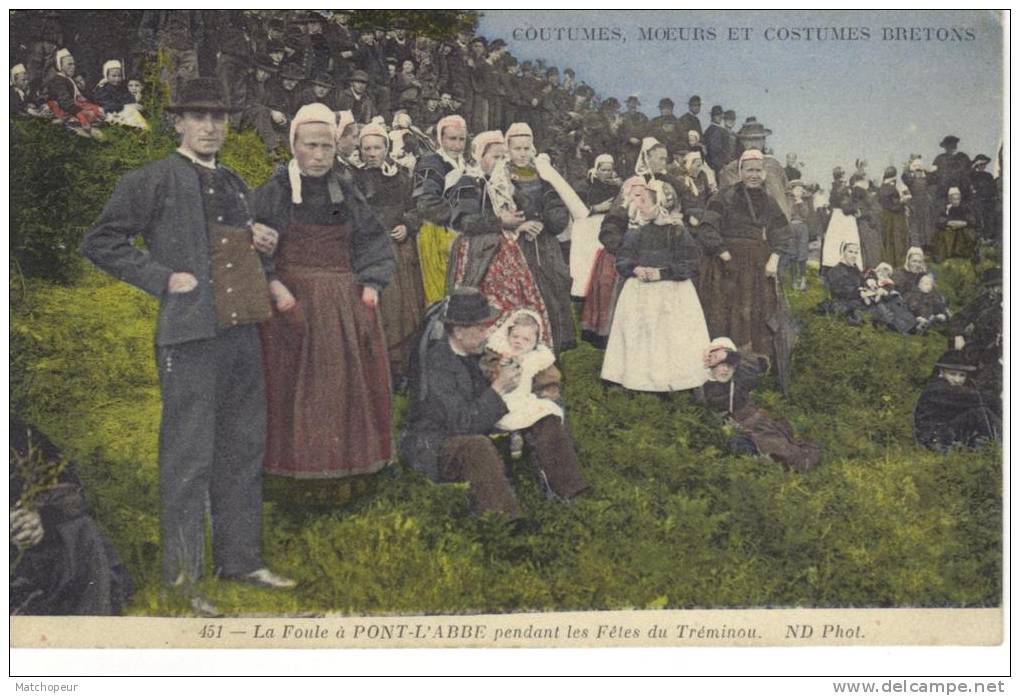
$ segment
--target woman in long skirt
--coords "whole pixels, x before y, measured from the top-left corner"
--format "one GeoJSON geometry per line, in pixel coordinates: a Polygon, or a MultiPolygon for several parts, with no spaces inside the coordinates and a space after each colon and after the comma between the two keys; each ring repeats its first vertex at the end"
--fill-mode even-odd
{"type": "Polygon", "coordinates": [[[683,224],[681,214],[665,212],[659,205],[662,195],[661,181],[632,187],[631,193],[639,224],[627,232],[616,257],[617,270],[625,280],[616,307],[601,374],[602,378],[636,391],[667,392],[692,389],[704,383],[706,375],[702,361],[703,352],[710,340],[703,312],[692,280],[697,274],[702,250],[683,224]]]}
{"type": "Polygon", "coordinates": [[[394,273],[394,256],[388,235],[351,181],[338,173],[333,147],[335,115],[322,103],[303,106],[291,123],[291,141],[295,159],[256,191],[255,219],[281,231],[276,257],[276,273],[298,301],[292,310],[277,313],[261,327],[267,398],[268,429],[265,468],[268,473],[301,478],[332,478],[371,473],[386,465],[393,457],[391,387],[385,340],[377,306],[380,292],[394,273]]]}

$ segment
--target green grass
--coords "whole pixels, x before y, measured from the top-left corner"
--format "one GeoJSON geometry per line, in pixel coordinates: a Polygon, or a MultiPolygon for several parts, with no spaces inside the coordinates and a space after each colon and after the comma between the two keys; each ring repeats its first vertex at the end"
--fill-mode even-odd
{"type": "MultiPolygon", "coordinates": [[[[586,345],[564,354],[565,400],[590,494],[568,506],[543,500],[526,459],[513,465],[512,478],[530,518],[517,533],[500,518],[469,516],[466,486],[433,484],[400,463],[370,477],[333,481],[298,481],[266,477],[264,553],[269,566],[300,581],[294,592],[268,592],[208,578],[201,588],[222,610],[234,615],[324,613],[360,614],[494,612],[592,609],[798,606],[998,606],[1002,591],[1002,453],[997,447],[938,455],[912,444],[912,406],[945,343],[941,336],[906,337],[810,313],[824,291],[813,281],[808,293],[790,297],[803,331],[794,359],[796,377],[787,401],[767,379],[758,397],[823,448],[823,463],[808,475],[793,474],[770,460],[730,454],[724,425],[680,396],[670,399],[605,390],[598,378],[601,353],[586,345]]],[[[23,217],[12,220],[12,238],[39,255],[26,254],[11,285],[11,409],[44,431],[77,462],[96,516],[108,531],[139,588],[128,613],[141,615],[186,614],[185,603],[160,593],[156,447],[160,406],[152,346],[156,307],[152,299],[79,263],[58,244],[77,246],[77,239],[51,238],[59,226],[26,229],[23,217]]],[[[142,151],[115,143],[106,151],[67,135],[28,130],[13,148],[59,136],[73,146],[44,149],[51,168],[57,160],[70,173],[76,157],[96,157],[113,174],[164,153],[172,142],[150,133],[142,151]]],[[[103,174],[92,189],[46,200],[56,221],[70,219],[80,203],[84,223],[96,214],[117,177],[103,174]]],[[[226,158],[256,185],[273,169],[256,137],[232,134],[226,158]]],[[[943,289],[957,307],[977,288],[973,268],[953,263],[939,270],[943,289]]],[[[12,210],[41,210],[36,194],[12,172],[12,210]]],[[[406,405],[398,398],[398,423],[406,405]]]]}

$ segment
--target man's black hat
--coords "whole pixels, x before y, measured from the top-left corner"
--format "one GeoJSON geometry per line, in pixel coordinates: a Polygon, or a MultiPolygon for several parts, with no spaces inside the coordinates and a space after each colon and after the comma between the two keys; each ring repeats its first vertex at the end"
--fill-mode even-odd
{"type": "Polygon", "coordinates": [[[665,98],[660,99],[658,106],[659,109],[667,108],[671,109],[675,106],[673,100],[667,97],[663,97],[665,98]]]}
{"type": "Polygon", "coordinates": [[[723,115],[724,113],[723,107],[720,105],[714,105],[711,109],[710,116],[714,117],[719,115],[723,115]]]}
{"type": "Polygon", "coordinates": [[[198,112],[217,112],[232,113],[241,111],[241,108],[229,105],[223,95],[220,82],[216,79],[199,77],[185,83],[174,101],[165,107],[165,111],[172,113],[181,113],[189,111],[198,112]]]}
{"type": "Polygon", "coordinates": [[[304,79],[305,75],[301,68],[296,63],[288,62],[283,65],[280,74],[281,79],[286,79],[299,81],[304,79]]]}
{"type": "Polygon", "coordinates": [[[969,372],[976,371],[976,366],[966,361],[961,351],[957,350],[949,350],[944,353],[934,365],[939,368],[969,372]]]}
{"type": "Polygon", "coordinates": [[[310,78],[310,82],[315,85],[331,88],[332,89],[336,87],[336,86],[328,72],[324,71],[318,71],[310,78]]]}
{"type": "Polygon", "coordinates": [[[736,114],[734,110],[726,110],[723,115],[725,120],[736,120],[736,114]]]}
{"type": "Polygon", "coordinates": [[[363,70],[355,70],[349,78],[349,82],[362,82],[367,84],[371,83],[368,74],[363,70]]]}
{"type": "Polygon", "coordinates": [[[486,299],[477,288],[466,286],[454,289],[448,299],[443,315],[444,323],[463,326],[468,326],[480,324],[493,320],[499,316],[499,311],[489,305],[486,299]]]}
{"type": "Polygon", "coordinates": [[[697,104],[699,105],[701,104],[701,100],[700,96],[696,95],[694,95],[689,98],[689,100],[688,104],[691,105],[697,104]]]}
{"type": "Polygon", "coordinates": [[[940,147],[955,147],[961,139],[953,135],[946,135],[939,144],[940,147]]]}

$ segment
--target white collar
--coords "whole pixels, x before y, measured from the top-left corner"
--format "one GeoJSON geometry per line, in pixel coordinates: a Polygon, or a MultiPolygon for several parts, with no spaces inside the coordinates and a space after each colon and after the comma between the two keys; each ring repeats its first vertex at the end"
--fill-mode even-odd
{"type": "Polygon", "coordinates": [[[199,158],[197,154],[181,145],[176,151],[183,156],[195,164],[210,169],[215,170],[217,166],[215,159],[210,163],[199,158]]]}

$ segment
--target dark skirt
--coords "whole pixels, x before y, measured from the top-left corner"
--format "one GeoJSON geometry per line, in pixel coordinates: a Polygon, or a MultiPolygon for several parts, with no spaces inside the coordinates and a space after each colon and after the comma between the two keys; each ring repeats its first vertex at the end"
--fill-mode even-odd
{"type": "Polygon", "coordinates": [[[937,263],[949,258],[971,258],[974,254],[977,242],[977,235],[975,230],[969,227],[961,228],[944,227],[936,233],[933,243],[932,256],[937,263]]]}
{"type": "MultiPolygon", "coordinates": [[[[266,380],[268,427],[265,468],[268,473],[299,478],[335,478],[375,472],[387,464],[393,456],[391,386],[385,339],[378,309],[366,307],[361,300],[362,289],[345,259],[312,258],[293,248],[295,240],[290,240],[292,256],[284,246],[277,261],[277,275],[297,299],[298,305],[287,313],[277,313],[260,327],[266,380]],[[302,264],[289,262],[287,256],[303,260],[302,264]],[[328,267],[311,265],[316,261],[332,264],[328,267]]],[[[307,245],[316,248],[316,242],[333,241],[320,249],[346,248],[345,239],[335,240],[329,232],[338,227],[290,225],[287,237],[296,237],[295,228],[304,228],[307,245]]]]}
{"type": "Polygon", "coordinates": [[[697,286],[711,338],[730,337],[741,351],[747,349],[762,355],[774,357],[772,335],[766,323],[777,310],[778,302],[775,281],[765,276],[765,267],[772,252],[766,241],[757,239],[729,238],[726,240],[732,259],[726,263],[716,255],[703,258],[700,278],[697,286]]]}
{"type": "Polygon", "coordinates": [[[905,214],[887,210],[883,210],[881,214],[882,249],[881,260],[896,268],[904,263],[908,246],[908,224],[905,214]]]}
{"type": "Polygon", "coordinates": [[[424,292],[418,250],[414,240],[409,237],[402,242],[394,244],[396,271],[390,282],[381,293],[379,308],[386,340],[392,374],[398,378],[406,376],[412,341],[422,317],[425,305],[424,292]]]}
{"type": "Polygon", "coordinates": [[[883,240],[881,231],[877,229],[868,222],[858,218],[858,233],[861,250],[861,263],[865,269],[874,269],[883,259],[883,240]]]}
{"type": "Polygon", "coordinates": [[[522,236],[518,242],[540,292],[548,314],[552,335],[553,347],[558,352],[577,347],[570,295],[571,280],[568,267],[565,261],[558,241],[552,235],[543,235],[532,241],[522,236]]]}
{"type": "Polygon", "coordinates": [[[613,312],[621,284],[619,275],[615,267],[615,256],[604,249],[600,249],[593,266],[581,317],[581,326],[585,334],[604,338],[608,337],[612,326],[613,312]]]}

